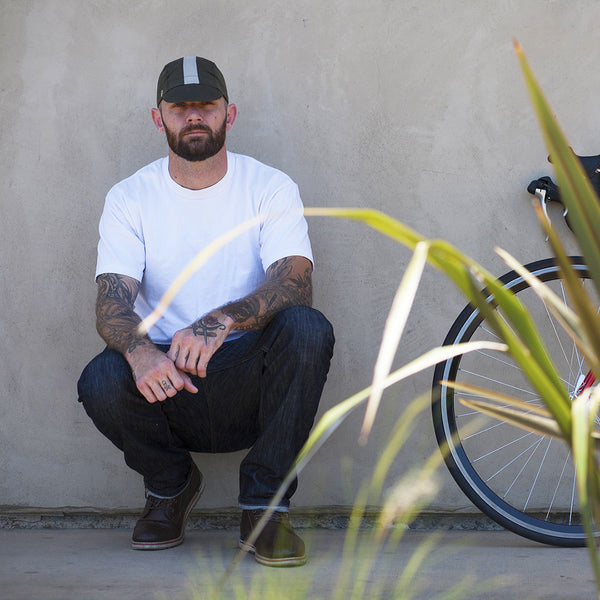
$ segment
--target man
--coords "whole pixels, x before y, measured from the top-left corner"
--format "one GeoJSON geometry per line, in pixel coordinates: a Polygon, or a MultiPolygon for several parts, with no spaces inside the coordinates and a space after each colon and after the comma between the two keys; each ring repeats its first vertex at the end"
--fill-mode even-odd
{"type": "Polygon", "coordinates": [[[86,367],[78,384],[79,398],[98,429],[123,451],[126,463],[144,477],[148,502],[133,531],[132,548],[143,550],[167,549],[182,543],[187,517],[203,491],[204,481],[189,452],[229,452],[251,447],[240,466],[240,546],[254,553],[259,563],[275,566],[301,565],[307,560],[303,543],[290,526],[287,510],[297,482],[293,483],[253,546],[245,542],[282,482],[309,433],[327,375],[334,342],[331,326],[322,314],[312,308],[312,256],[297,186],[285,175],[250,158],[226,151],[225,139],[236,118],[236,105],[230,104],[223,75],[213,62],[197,57],[183,57],[166,65],[158,79],[157,108],[152,110],[153,123],[168,141],[168,156],[152,163],[109,190],[100,224],[97,269],[97,330],[108,347],[86,367]],[[255,218],[257,223],[223,247],[192,275],[148,336],[139,333],[140,320],[149,314],[178,274],[198,252],[236,226],[255,218]]]}

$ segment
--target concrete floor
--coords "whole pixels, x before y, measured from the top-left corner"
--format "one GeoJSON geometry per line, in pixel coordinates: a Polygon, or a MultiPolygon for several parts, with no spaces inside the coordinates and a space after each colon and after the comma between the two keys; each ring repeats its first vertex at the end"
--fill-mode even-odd
{"type": "Polygon", "coordinates": [[[346,531],[340,530],[307,529],[299,531],[307,545],[310,560],[304,567],[277,569],[260,566],[249,554],[243,557],[220,593],[210,596],[217,583],[237,554],[237,530],[188,530],[184,544],[174,549],[155,552],[132,551],[129,546],[130,531],[121,529],[0,529],[0,600],[174,600],[215,598],[258,599],[265,600],[350,598],[352,589],[358,594],[354,598],[400,598],[427,599],[440,598],[502,600],[544,599],[581,600],[597,598],[586,548],[568,549],[543,546],[503,531],[455,531],[435,532],[439,537],[431,551],[423,552],[423,562],[418,563],[419,554],[431,539],[432,531],[406,531],[400,541],[382,550],[374,543],[368,530],[361,532],[354,560],[343,560],[346,531]],[[405,583],[400,579],[414,568],[414,577],[405,583]]]}

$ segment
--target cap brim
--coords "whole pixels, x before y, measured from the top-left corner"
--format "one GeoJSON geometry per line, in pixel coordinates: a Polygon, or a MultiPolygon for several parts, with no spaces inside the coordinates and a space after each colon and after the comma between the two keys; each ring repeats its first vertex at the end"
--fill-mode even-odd
{"type": "Polygon", "coordinates": [[[169,90],[163,95],[162,100],[169,102],[182,102],[201,101],[199,102],[216,100],[224,95],[221,91],[213,87],[200,84],[187,84],[174,87],[169,90]]]}

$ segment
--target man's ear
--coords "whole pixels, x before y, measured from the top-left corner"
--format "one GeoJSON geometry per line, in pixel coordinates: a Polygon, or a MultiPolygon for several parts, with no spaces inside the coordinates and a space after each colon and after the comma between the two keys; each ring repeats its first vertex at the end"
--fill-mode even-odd
{"type": "Polygon", "coordinates": [[[226,130],[229,131],[233,125],[237,115],[237,108],[235,104],[228,104],[227,111],[226,126],[226,130]]]}
{"type": "Polygon", "coordinates": [[[152,116],[152,119],[156,127],[160,132],[164,133],[164,127],[162,121],[162,117],[159,109],[157,108],[153,108],[151,112],[152,116]]]}

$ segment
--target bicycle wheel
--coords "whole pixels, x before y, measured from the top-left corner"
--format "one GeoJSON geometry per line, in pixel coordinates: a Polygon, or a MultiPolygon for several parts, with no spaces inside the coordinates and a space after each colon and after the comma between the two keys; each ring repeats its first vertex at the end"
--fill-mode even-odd
{"type": "MultiPolygon", "coordinates": [[[[456,381],[502,392],[538,405],[543,404],[538,395],[513,359],[506,353],[484,351],[465,354],[438,364],[434,375],[432,411],[436,436],[451,474],[467,497],[483,512],[505,528],[535,541],[560,546],[585,546],[585,536],[579,515],[574,470],[568,446],[563,441],[526,431],[467,408],[459,402],[458,394],[439,382],[456,381]]],[[[537,296],[516,272],[512,271],[499,278],[530,311],[547,349],[572,395],[579,388],[587,372],[580,353],[537,296]]],[[[468,305],[453,324],[443,345],[486,339],[498,341],[477,310],[468,305]]],[[[568,304],[558,269],[552,258],[525,265],[530,271],[549,286],[568,304]]],[[[581,257],[572,257],[573,266],[589,292],[597,299],[581,257]]]]}

